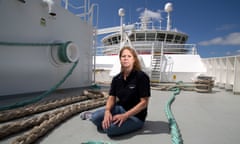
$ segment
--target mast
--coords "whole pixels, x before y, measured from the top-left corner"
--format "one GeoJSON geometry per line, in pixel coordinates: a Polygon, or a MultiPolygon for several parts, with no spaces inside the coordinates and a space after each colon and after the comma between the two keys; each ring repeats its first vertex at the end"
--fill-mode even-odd
{"type": "Polygon", "coordinates": [[[172,4],[173,3],[167,3],[165,6],[165,13],[166,11],[168,13],[167,18],[167,30],[166,28],[167,31],[171,30],[171,26],[170,13],[173,9],[172,4]]]}
{"type": "Polygon", "coordinates": [[[118,13],[120,17],[120,26],[121,40],[121,44],[123,41],[123,18],[125,14],[125,12],[123,8],[120,8],[118,12],[118,13]]]}

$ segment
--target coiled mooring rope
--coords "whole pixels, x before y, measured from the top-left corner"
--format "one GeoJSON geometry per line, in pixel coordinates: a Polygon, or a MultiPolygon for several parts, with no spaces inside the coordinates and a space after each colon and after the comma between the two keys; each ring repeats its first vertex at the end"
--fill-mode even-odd
{"type": "MultiPolygon", "coordinates": [[[[33,104],[31,108],[27,108],[31,111],[38,112],[39,108],[44,107],[44,108],[42,109],[47,110],[52,109],[52,105],[53,106],[59,109],[57,109],[53,111],[44,113],[36,116],[30,117],[25,117],[19,120],[13,121],[14,122],[9,122],[1,126],[0,127],[0,140],[6,138],[6,137],[19,132],[32,128],[32,129],[20,136],[15,139],[12,143],[13,144],[28,144],[33,143],[40,137],[44,135],[49,131],[51,130],[57,125],[74,115],[80,112],[96,108],[105,105],[106,100],[108,96],[107,93],[99,91],[89,90],[84,90],[82,96],[80,96],[69,98],[70,97],[64,99],[46,103],[42,103],[38,105],[34,105],[33,104]],[[60,109],[59,106],[65,106],[65,107],[60,109]],[[66,106],[67,103],[70,106],[66,106]],[[45,108],[46,107],[49,107],[49,109],[45,108]],[[87,101],[82,101],[82,100],[86,100],[87,101]],[[80,102],[81,103],[77,103],[75,102],[80,102]]],[[[20,113],[26,113],[23,111],[19,111],[20,115],[26,116],[25,115],[20,113]]],[[[8,110],[7,113],[12,111],[16,111],[15,109],[13,110],[8,110]]],[[[2,116],[6,117],[10,115],[2,115],[2,116]]]]}
{"type": "MultiPolygon", "coordinates": [[[[39,113],[50,110],[54,109],[70,104],[83,101],[88,99],[88,97],[87,96],[83,96],[79,95],[81,96],[68,97],[64,99],[61,99],[48,102],[39,103],[32,105],[30,105],[16,109],[8,110],[0,112],[0,123],[23,117],[30,115],[39,113]]],[[[1,135],[0,137],[1,139],[1,135]]]]}
{"type": "MultiPolygon", "coordinates": [[[[34,128],[13,140],[12,144],[29,144],[33,143],[39,138],[44,135],[62,122],[74,115],[80,112],[81,112],[92,109],[102,106],[106,103],[106,98],[97,98],[99,99],[92,100],[86,103],[74,104],[65,108],[61,110],[58,110],[50,114],[50,117],[42,122],[41,123],[40,125],[36,125],[34,128]]],[[[49,115],[49,114],[46,114],[42,116],[49,115]]]]}
{"type": "Polygon", "coordinates": [[[173,114],[171,110],[171,105],[174,101],[177,94],[178,95],[180,92],[180,88],[176,87],[174,88],[172,88],[173,93],[169,100],[167,102],[165,106],[165,113],[167,117],[169,124],[171,134],[172,144],[183,144],[183,140],[181,136],[181,134],[176,121],[173,114]]]}

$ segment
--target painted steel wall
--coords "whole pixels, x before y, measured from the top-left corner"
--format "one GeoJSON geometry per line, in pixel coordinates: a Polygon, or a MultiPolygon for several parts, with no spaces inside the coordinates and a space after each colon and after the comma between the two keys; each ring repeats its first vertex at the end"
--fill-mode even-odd
{"type": "MultiPolygon", "coordinates": [[[[60,88],[68,88],[83,87],[91,85],[92,81],[92,42],[93,38],[92,33],[93,29],[92,26],[83,21],[78,17],[61,7],[60,1],[54,1],[57,2],[53,5],[53,9],[56,14],[55,18],[48,14],[48,5],[41,0],[28,0],[25,4],[17,0],[6,0],[4,1],[0,1],[0,42],[40,43],[44,43],[73,41],[79,48],[79,62],[72,74],[63,84],[60,88]]],[[[58,64],[54,63],[50,52],[51,48],[50,46],[8,46],[0,44],[0,95],[7,95],[33,92],[44,91],[49,89],[60,81],[67,73],[74,63],[58,64]]]]}

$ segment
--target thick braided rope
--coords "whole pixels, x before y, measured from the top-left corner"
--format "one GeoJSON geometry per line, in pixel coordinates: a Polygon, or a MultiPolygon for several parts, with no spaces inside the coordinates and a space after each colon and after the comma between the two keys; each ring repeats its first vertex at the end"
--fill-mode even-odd
{"type": "Polygon", "coordinates": [[[98,99],[90,100],[89,102],[77,104],[74,104],[56,112],[50,114],[50,115],[49,119],[44,120],[40,125],[36,126],[31,130],[25,133],[21,136],[13,140],[12,144],[27,144],[34,143],[38,138],[43,136],[44,135],[49,131],[52,130],[52,129],[63,121],[80,112],[88,110],[102,106],[106,103],[106,98],[100,98],[98,99]]]}
{"type": "Polygon", "coordinates": [[[18,121],[4,125],[5,126],[0,127],[0,139],[6,138],[5,137],[15,133],[19,132],[23,130],[25,130],[29,128],[32,128],[33,126],[41,124],[42,122],[48,119],[49,119],[50,115],[49,114],[45,114],[45,115],[38,117],[28,118],[30,119],[18,121]]]}
{"type": "Polygon", "coordinates": [[[57,100],[45,102],[46,103],[41,103],[33,105],[31,105],[16,109],[3,111],[0,111],[0,122],[3,122],[18,118],[19,118],[30,115],[46,111],[57,108],[63,106],[73,103],[79,102],[87,99],[91,99],[100,97],[104,97],[106,95],[104,92],[89,90],[84,90],[83,93],[83,95],[79,96],[68,97],[64,99],[57,100]]]}
{"type": "MultiPolygon", "coordinates": [[[[44,111],[42,110],[48,110],[62,106],[66,105],[67,104],[71,104],[70,101],[70,99],[72,103],[79,102],[89,99],[95,99],[105,97],[107,97],[107,94],[104,92],[95,91],[91,90],[88,91],[86,90],[83,91],[84,96],[82,96],[67,98],[55,101],[52,102],[42,103],[36,106],[37,105],[32,106],[31,108],[29,107],[26,109],[30,111],[25,111],[25,109],[21,108],[20,107],[17,111],[17,113],[14,112],[17,110],[10,110],[12,111],[8,113],[4,113],[7,115],[1,115],[7,118],[4,119],[9,119],[8,116],[14,117],[23,116],[33,114],[34,112],[38,112],[37,113],[44,111]],[[26,112],[30,112],[28,113],[26,115],[26,112]],[[14,114],[18,114],[16,115],[14,116],[14,114]],[[40,106],[40,110],[39,108],[40,106]]],[[[50,117],[49,114],[45,114],[45,115],[37,117],[33,117],[26,119],[25,117],[23,120],[13,121],[15,122],[10,122],[0,127],[0,139],[2,139],[10,135],[32,127],[39,124],[50,117]]]]}
{"type": "Polygon", "coordinates": [[[211,92],[211,88],[212,89],[214,85],[213,82],[215,81],[201,80],[196,80],[198,81],[194,81],[196,82],[191,84],[186,84],[182,83],[172,84],[160,86],[152,86],[151,89],[156,90],[164,90],[168,91],[171,90],[171,89],[176,87],[181,89],[182,90],[189,91],[193,91],[205,93],[211,92]]]}
{"type": "Polygon", "coordinates": [[[86,96],[74,96],[76,97],[71,97],[59,100],[52,101],[38,104],[36,105],[31,105],[24,107],[16,109],[0,112],[0,122],[3,122],[18,118],[19,118],[30,115],[42,112],[66,105],[77,102],[82,101],[88,99],[88,97],[86,96]]]}

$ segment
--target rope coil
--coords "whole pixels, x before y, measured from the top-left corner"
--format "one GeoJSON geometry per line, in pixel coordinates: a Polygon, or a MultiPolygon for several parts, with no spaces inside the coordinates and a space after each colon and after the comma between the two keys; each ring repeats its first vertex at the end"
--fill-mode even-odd
{"type": "MultiPolygon", "coordinates": [[[[40,137],[44,135],[50,130],[65,120],[78,113],[83,111],[92,109],[105,105],[107,97],[107,93],[97,91],[95,92],[91,90],[91,91],[84,90],[83,94],[87,94],[86,96],[84,95],[78,97],[84,97],[81,100],[85,99],[85,101],[80,101],[80,103],[73,104],[69,103],[68,102],[69,106],[66,106],[60,109],[55,110],[47,113],[44,113],[38,116],[30,117],[18,120],[19,121],[10,122],[0,127],[0,139],[3,139],[8,136],[19,132],[28,129],[32,128],[32,129],[15,139],[12,143],[15,144],[26,144],[33,143],[40,137]]],[[[63,101],[69,102],[68,101],[72,98],[68,98],[57,101],[53,101],[53,103],[56,103],[56,107],[62,106],[63,101]]],[[[31,109],[35,111],[38,111],[33,109],[39,109],[34,104],[31,109]]],[[[23,115],[24,112],[20,110],[17,114],[23,115]]],[[[45,103],[40,103],[42,104],[38,106],[45,106],[45,103]]],[[[77,101],[75,101],[71,103],[75,103],[77,101]]],[[[9,111],[5,113],[3,114],[5,114],[9,112],[9,111]]],[[[46,105],[50,106],[48,104],[48,103],[46,105]]],[[[14,111],[16,110],[12,110],[10,111],[14,111]]]]}
{"type": "Polygon", "coordinates": [[[52,129],[63,121],[69,118],[73,115],[83,111],[91,109],[96,108],[105,104],[106,100],[106,98],[99,98],[98,101],[91,100],[93,101],[90,103],[88,103],[92,105],[84,104],[75,104],[67,107],[54,113],[50,114],[51,116],[50,118],[42,122],[40,125],[36,126],[31,130],[27,132],[21,136],[13,140],[12,144],[30,144],[34,142],[40,137],[44,135],[50,130],[52,129]]]}

